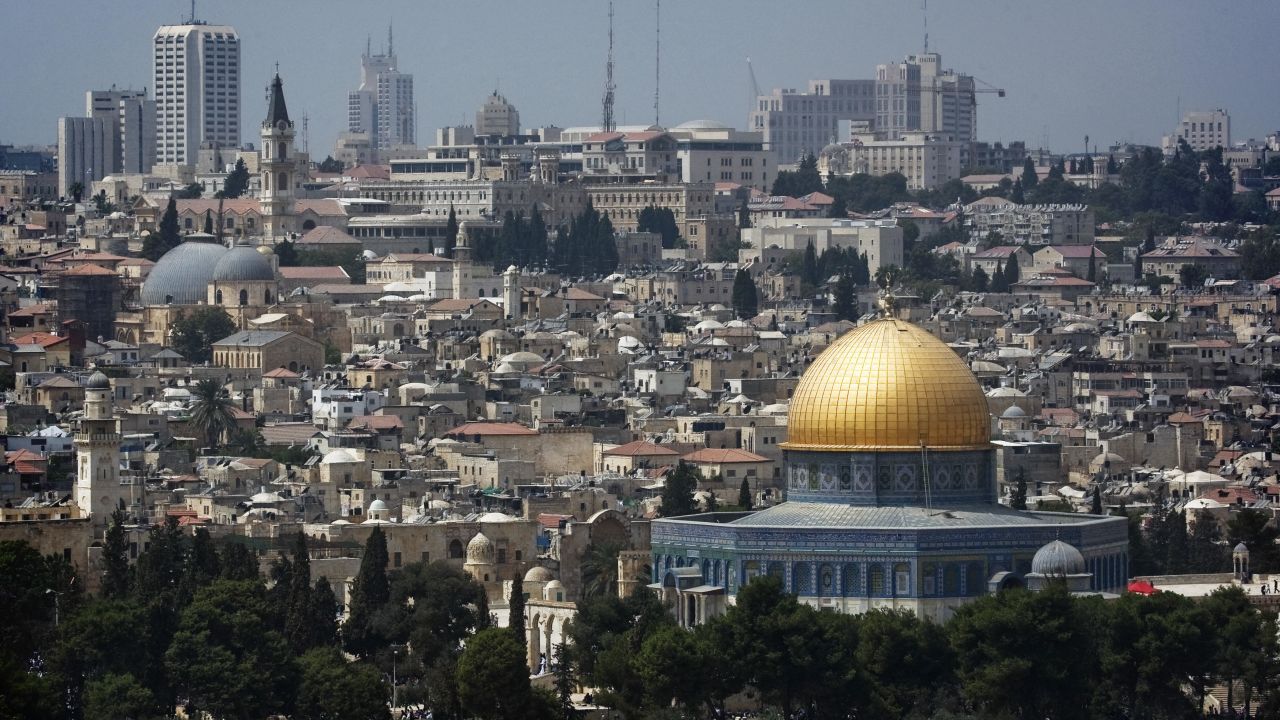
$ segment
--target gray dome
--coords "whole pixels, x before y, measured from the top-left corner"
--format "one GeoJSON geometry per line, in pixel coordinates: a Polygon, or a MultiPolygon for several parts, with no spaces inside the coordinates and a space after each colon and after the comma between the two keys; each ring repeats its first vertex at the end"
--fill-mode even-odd
{"type": "Polygon", "coordinates": [[[194,305],[204,301],[207,296],[207,286],[213,277],[215,268],[219,261],[228,251],[224,246],[216,243],[192,241],[188,240],[163,255],[149,273],[142,287],[141,298],[143,305],[194,305]]]}
{"type": "Polygon", "coordinates": [[[1058,539],[1041,547],[1034,556],[1032,562],[1031,573],[1049,576],[1058,576],[1077,575],[1086,573],[1086,563],[1080,551],[1073,546],[1058,539]]]}
{"type": "Polygon", "coordinates": [[[213,280],[224,282],[259,281],[272,281],[276,278],[270,262],[250,245],[237,245],[223,255],[218,261],[213,271],[213,280]]]}
{"type": "Polygon", "coordinates": [[[89,376],[85,384],[85,389],[111,389],[110,378],[100,371],[96,371],[89,376]]]}

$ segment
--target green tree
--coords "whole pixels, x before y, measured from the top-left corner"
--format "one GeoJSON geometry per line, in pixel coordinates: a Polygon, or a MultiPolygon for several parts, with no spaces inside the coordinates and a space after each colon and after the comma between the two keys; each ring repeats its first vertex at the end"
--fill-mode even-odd
{"type": "Polygon", "coordinates": [[[1084,718],[1089,716],[1080,698],[1087,694],[1089,679],[1096,676],[1097,656],[1088,620],[1062,583],[1053,583],[1041,592],[1007,591],[984,597],[960,608],[946,628],[956,655],[960,692],[967,705],[980,716],[1022,718],[1084,718]]]}
{"type": "Polygon", "coordinates": [[[228,175],[224,182],[221,197],[227,199],[234,199],[242,197],[249,188],[250,175],[242,157],[238,158],[233,169],[228,175]]]}
{"type": "Polygon", "coordinates": [[[697,508],[694,496],[698,483],[698,477],[697,472],[691,464],[681,460],[674,469],[667,474],[661,494],[660,513],[662,517],[677,517],[697,513],[697,508]]]}
{"type": "Polygon", "coordinates": [[[102,558],[102,563],[104,570],[101,591],[103,597],[112,598],[123,598],[129,595],[132,582],[131,569],[127,558],[128,542],[123,525],[125,517],[122,510],[117,509],[112,512],[111,523],[105,535],[102,558]]]}
{"type": "Polygon", "coordinates": [[[245,545],[237,542],[230,542],[225,545],[222,551],[220,561],[222,579],[233,580],[258,580],[260,576],[257,560],[245,545]]]}
{"type": "Polygon", "coordinates": [[[165,657],[168,672],[183,696],[188,697],[195,708],[218,717],[249,719],[287,711],[297,682],[296,663],[283,636],[272,627],[271,617],[262,586],[257,583],[220,580],[200,590],[182,614],[179,626],[165,657]]]}
{"type": "Polygon", "coordinates": [[[235,420],[232,411],[233,405],[223,386],[212,378],[203,378],[196,383],[192,393],[193,399],[189,421],[192,427],[202,434],[208,447],[217,447],[221,439],[235,427],[235,420]]]}
{"type": "Polygon", "coordinates": [[[288,240],[282,240],[274,245],[272,250],[276,257],[277,261],[281,267],[293,267],[299,265],[300,259],[295,243],[288,240]]]}
{"type": "Polygon", "coordinates": [[[211,236],[214,232],[212,214],[211,210],[207,210],[203,223],[202,232],[211,236]]]}
{"type": "Polygon", "coordinates": [[[1008,199],[1013,203],[1020,205],[1025,204],[1026,202],[1025,190],[1021,178],[1014,181],[1008,199]]]}
{"type": "Polygon", "coordinates": [[[1090,513],[1094,515],[1103,515],[1104,511],[1102,495],[1102,487],[1100,483],[1095,483],[1093,489],[1091,496],[1091,500],[1090,513]]]}
{"type": "Polygon", "coordinates": [[[1252,508],[1246,508],[1230,514],[1226,528],[1227,544],[1232,547],[1239,543],[1244,543],[1250,552],[1250,570],[1255,573],[1270,573],[1280,570],[1280,549],[1276,543],[1280,537],[1280,533],[1265,513],[1252,508]]]}
{"type": "Polygon", "coordinates": [[[1195,263],[1188,263],[1180,266],[1178,275],[1180,284],[1185,288],[1203,289],[1205,280],[1209,277],[1208,270],[1202,265],[1195,263]]]}
{"type": "Polygon", "coordinates": [[[335,647],[318,647],[308,651],[300,657],[301,682],[298,688],[297,710],[291,717],[302,720],[391,720],[391,711],[387,704],[389,689],[381,673],[373,666],[364,662],[348,662],[335,647]]]}
{"type": "Polygon", "coordinates": [[[374,623],[375,617],[390,599],[390,588],[387,575],[388,558],[385,534],[376,526],[367,540],[358,573],[352,587],[349,614],[342,633],[346,650],[365,659],[385,644],[374,623]]]}
{"type": "Polygon", "coordinates": [[[1014,285],[1020,280],[1020,271],[1019,264],[1016,253],[1010,255],[1004,266],[1004,272],[1005,280],[1011,291],[1014,285]]]}
{"type": "Polygon", "coordinates": [[[738,207],[737,224],[739,230],[752,228],[750,210],[747,202],[744,198],[738,207]]]}
{"type": "Polygon", "coordinates": [[[1034,191],[1039,183],[1038,175],[1035,164],[1029,155],[1025,160],[1020,178],[1023,190],[1026,192],[1030,192],[1034,191]]]}
{"type": "Polygon", "coordinates": [[[754,281],[745,268],[740,268],[736,271],[732,294],[732,303],[736,313],[740,319],[747,320],[755,317],[759,312],[759,303],[758,290],[754,281]]]}
{"type": "Polygon", "coordinates": [[[133,676],[128,674],[112,674],[90,681],[85,687],[84,720],[146,720],[165,716],[157,707],[157,702],[153,693],[133,676]]]}
{"type": "Polygon", "coordinates": [[[515,642],[510,633],[499,628],[490,628],[479,632],[470,639],[458,662],[458,693],[463,706],[470,715],[481,720],[522,720],[531,702],[531,694],[528,671],[520,645],[515,642]]]}
{"type": "Polygon", "coordinates": [[[580,562],[580,568],[582,583],[582,593],[584,597],[594,597],[607,594],[616,594],[618,578],[618,558],[623,546],[617,543],[603,541],[590,544],[580,562]]]}
{"type": "Polygon", "coordinates": [[[459,225],[454,207],[451,202],[447,219],[445,233],[444,256],[452,258],[456,247],[459,231],[459,225]]]}
{"type": "Polygon", "coordinates": [[[1010,508],[1017,510],[1027,511],[1027,497],[1028,489],[1025,468],[1019,468],[1016,477],[1015,483],[1010,500],[1010,508]]]}
{"type": "Polygon", "coordinates": [[[969,283],[970,289],[974,292],[982,293],[987,292],[990,286],[990,281],[987,273],[982,267],[976,266],[971,274],[969,283]]]}
{"type": "Polygon", "coordinates": [[[1252,280],[1263,280],[1280,273],[1280,228],[1273,226],[1267,226],[1252,234],[1240,244],[1241,266],[1244,276],[1252,280]]]}
{"type": "Polygon", "coordinates": [[[84,192],[84,183],[77,181],[71,184],[68,189],[72,202],[78,204],[81,202],[84,192]]]}
{"type": "Polygon", "coordinates": [[[866,676],[864,682],[870,683],[868,706],[882,717],[913,717],[942,702],[954,692],[956,663],[943,627],[921,619],[908,612],[889,610],[875,610],[860,617],[852,629],[857,635],[853,657],[856,667],[866,676]]]}
{"type": "Polygon", "coordinates": [[[526,600],[523,588],[523,576],[518,570],[512,577],[512,582],[509,603],[509,628],[514,638],[519,644],[523,651],[527,650],[525,604],[526,600]]]}
{"type": "Polygon", "coordinates": [[[991,279],[990,286],[991,292],[996,293],[1008,293],[1010,290],[1007,273],[1005,271],[1005,265],[1001,263],[996,266],[996,269],[991,279]]]}
{"type": "Polygon", "coordinates": [[[852,321],[856,320],[859,314],[857,303],[855,283],[852,276],[848,273],[842,273],[837,282],[834,289],[835,300],[833,309],[837,319],[852,321]]]}
{"type": "Polygon", "coordinates": [[[1091,247],[1086,279],[1090,282],[1097,282],[1096,249],[1091,247]]]}
{"type": "Polygon", "coordinates": [[[554,648],[553,657],[550,668],[554,678],[554,687],[556,692],[558,712],[557,716],[558,720],[573,720],[575,713],[571,696],[576,680],[573,664],[568,646],[562,642],[554,648]]]}
{"type": "Polygon", "coordinates": [[[142,253],[145,258],[152,261],[157,261],[167,252],[181,243],[178,214],[175,197],[170,195],[166,208],[159,221],[157,231],[150,234],[144,239],[142,253]]]}
{"type": "Polygon", "coordinates": [[[743,478],[739,488],[738,503],[739,508],[745,510],[749,510],[753,509],[752,495],[750,485],[747,478],[743,478]]]}
{"type": "Polygon", "coordinates": [[[299,532],[294,536],[288,592],[285,609],[285,637],[296,654],[301,654],[312,648],[322,644],[322,639],[316,635],[322,629],[315,624],[315,617],[308,548],[305,533],[299,532]]]}
{"type": "Polygon", "coordinates": [[[641,209],[638,219],[637,231],[656,233],[661,236],[661,241],[663,249],[669,249],[677,247],[680,241],[679,228],[673,212],[670,208],[659,208],[652,206],[641,209]]]}
{"type": "MultiPolygon", "coordinates": [[[[152,625],[145,605],[133,599],[92,599],[76,612],[69,614],[57,628],[57,640],[46,655],[48,667],[60,680],[67,705],[74,711],[92,704],[88,696],[93,683],[114,676],[135,678],[154,691],[164,694],[167,683],[164,671],[162,651],[157,651],[155,641],[167,643],[167,637],[158,637],[158,629],[152,625]]],[[[159,711],[159,704],[153,699],[148,707],[153,711],[159,711]]]]}
{"type": "Polygon", "coordinates": [[[820,273],[817,259],[817,255],[811,240],[806,246],[803,256],[801,276],[802,282],[811,288],[815,288],[821,283],[820,273]]]}
{"type": "Polygon", "coordinates": [[[233,334],[238,327],[222,307],[204,306],[195,309],[189,313],[180,314],[173,322],[170,343],[171,347],[185,358],[194,363],[203,363],[212,360],[212,344],[233,334]]]}

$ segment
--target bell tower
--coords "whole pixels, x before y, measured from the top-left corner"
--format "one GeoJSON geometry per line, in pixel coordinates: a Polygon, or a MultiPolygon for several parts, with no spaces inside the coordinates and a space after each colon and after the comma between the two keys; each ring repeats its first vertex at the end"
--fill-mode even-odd
{"type": "Polygon", "coordinates": [[[261,145],[260,169],[261,177],[260,205],[263,215],[263,238],[269,242],[284,238],[292,228],[294,176],[297,168],[293,155],[294,126],[288,115],[280,76],[277,72],[270,88],[268,113],[260,131],[261,145]]]}
{"type": "Polygon", "coordinates": [[[126,501],[125,489],[121,484],[119,474],[121,440],[114,417],[111,382],[102,372],[94,372],[86,382],[84,412],[74,439],[77,461],[75,495],[76,503],[82,515],[90,517],[95,534],[109,525],[111,513],[116,509],[123,507],[126,501]]]}

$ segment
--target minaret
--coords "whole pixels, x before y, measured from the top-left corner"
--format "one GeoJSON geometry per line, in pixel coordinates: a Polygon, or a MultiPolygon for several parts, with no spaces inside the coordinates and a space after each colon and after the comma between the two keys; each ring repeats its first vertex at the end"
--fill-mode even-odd
{"type": "Polygon", "coordinates": [[[84,414],[74,439],[77,458],[75,498],[81,514],[91,518],[95,534],[108,526],[112,511],[125,505],[126,494],[119,477],[120,449],[121,441],[113,411],[112,388],[109,378],[100,372],[94,372],[85,385],[84,414]]]}
{"type": "Polygon", "coordinates": [[[296,167],[292,156],[295,133],[292,122],[289,118],[284,98],[281,78],[277,73],[271,85],[268,112],[260,133],[262,150],[260,161],[261,187],[260,204],[263,215],[263,235],[265,240],[273,243],[278,239],[283,239],[292,226],[293,204],[293,184],[296,167]]]}
{"type": "Polygon", "coordinates": [[[521,306],[520,271],[512,264],[503,274],[503,292],[504,314],[508,320],[518,320],[522,318],[521,306]]]}

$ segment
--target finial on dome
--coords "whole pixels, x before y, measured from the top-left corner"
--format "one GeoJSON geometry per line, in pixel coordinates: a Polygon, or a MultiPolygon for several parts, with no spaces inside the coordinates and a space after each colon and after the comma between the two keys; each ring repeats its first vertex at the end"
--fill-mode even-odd
{"type": "Polygon", "coordinates": [[[887,318],[891,318],[895,317],[896,299],[891,289],[887,288],[880,293],[878,300],[878,304],[883,317],[887,318]]]}
{"type": "Polygon", "coordinates": [[[895,318],[896,298],[893,292],[893,287],[900,272],[896,267],[888,266],[877,272],[876,282],[880,285],[881,291],[877,301],[883,317],[888,318],[895,318]]]}

